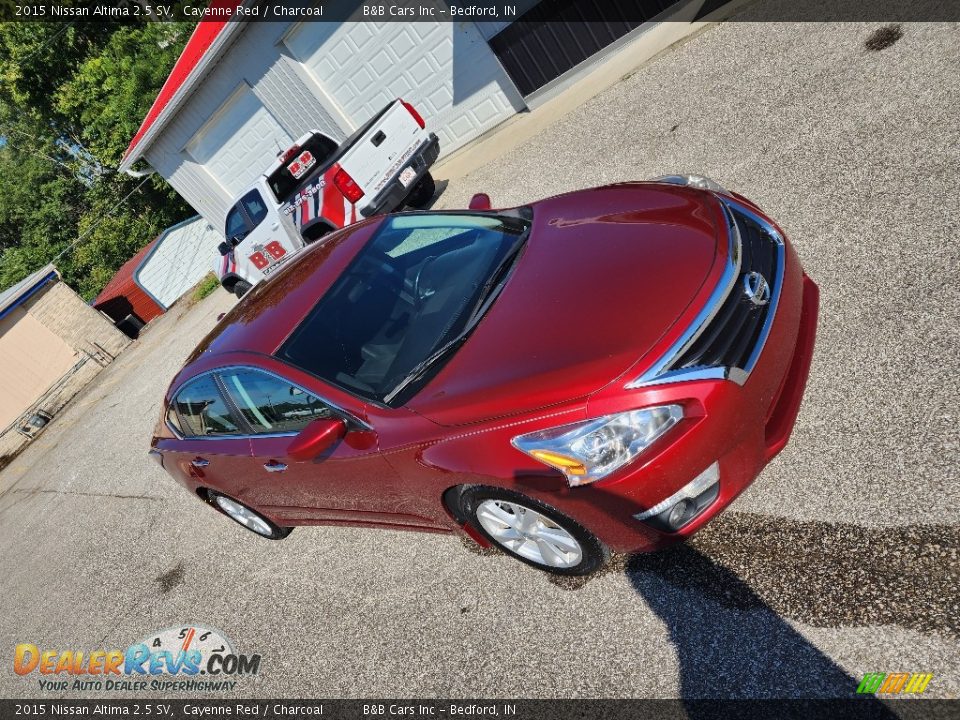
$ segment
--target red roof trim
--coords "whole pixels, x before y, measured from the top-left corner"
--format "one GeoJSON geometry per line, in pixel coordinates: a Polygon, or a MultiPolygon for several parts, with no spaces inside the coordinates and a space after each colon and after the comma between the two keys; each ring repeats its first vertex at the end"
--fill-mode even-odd
{"type": "MultiPolygon", "coordinates": [[[[200,20],[194,31],[138,130],[124,154],[124,161],[132,154],[146,133],[156,121],[171,100],[183,86],[186,80],[201,62],[213,43],[227,25],[229,20],[200,20]]],[[[231,8],[231,16],[244,0],[212,0],[207,11],[231,8]]]]}

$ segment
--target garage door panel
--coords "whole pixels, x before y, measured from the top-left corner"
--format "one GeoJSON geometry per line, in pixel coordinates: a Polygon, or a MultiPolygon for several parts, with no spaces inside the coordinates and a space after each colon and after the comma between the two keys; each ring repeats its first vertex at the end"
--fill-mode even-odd
{"type": "Polygon", "coordinates": [[[294,57],[300,61],[354,128],[359,127],[391,100],[401,97],[415,105],[428,124],[428,128],[440,136],[442,152],[448,153],[515,113],[523,103],[491,51],[472,23],[419,22],[415,23],[357,22],[327,25],[320,34],[310,25],[302,25],[294,29],[284,40],[294,57]]]}
{"type": "MultiPolygon", "coordinates": [[[[389,46],[394,54],[395,60],[407,62],[411,59],[408,56],[418,47],[418,42],[424,39],[412,37],[407,27],[401,27],[399,32],[394,37],[389,40],[389,46]]],[[[382,31],[385,28],[377,28],[382,31]]]]}
{"type": "Polygon", "coordinates": [[[274,161],[278,148],[288,147],[293,140],[247,85],[244,85],[236,91],[188,143],[186,150],[193,159],[204,167],[231,196],[235,196],[247,187],[274,161]]]}

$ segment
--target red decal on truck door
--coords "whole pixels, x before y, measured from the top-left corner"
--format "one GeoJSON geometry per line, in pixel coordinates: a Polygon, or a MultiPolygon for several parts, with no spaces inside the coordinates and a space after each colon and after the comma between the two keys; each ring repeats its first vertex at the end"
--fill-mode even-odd
{"type": "Polygon", "coordinates": [[[275,259],[279,259],[285,255],[287,251],[286,250],[279,241],[271,241],[265,246],[265,250],[275,259]]]}
{"type": "Polygon", "coordinates": [[[262,252],[257,251],[253,253],[249,256],[249,259],[256,268],[260,270],[264,269],[269,263],[269,262],[262,252]]]}

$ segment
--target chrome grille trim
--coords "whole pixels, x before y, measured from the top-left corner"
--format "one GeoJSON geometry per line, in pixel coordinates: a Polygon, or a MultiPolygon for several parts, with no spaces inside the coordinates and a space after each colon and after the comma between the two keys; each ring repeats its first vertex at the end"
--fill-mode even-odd
{"type": "Polygon", "coordinates": [[[719,281],[702,309],[677,341],[644,373],[626,385],[626,389],[634,389],[656,385],[697,380],[714,379],[730,380],[741,386],[745,383],[762,353],[778,308],[784,272],[785,253],[783,236],[768,222],[742,204],[728,197],[714,194],[720,202],[728,224],[728,256],[726,265],[719,281]],[[709,326],[736,285],[740,276],[743,241],[733,211],[740,213],[757,225],[776,245],[776,266],[775,277],[771,279],[773,293],[762,325],[754,346],[743,367],[711,366],[672,369],[672,365],[682,356],[709,326]]]}

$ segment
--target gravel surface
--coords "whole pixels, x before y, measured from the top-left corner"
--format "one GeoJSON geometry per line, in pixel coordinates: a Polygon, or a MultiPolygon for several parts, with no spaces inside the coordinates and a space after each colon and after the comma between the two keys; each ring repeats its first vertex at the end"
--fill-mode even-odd
{"type": "MultiPolygon", "coordinates": [[[[4,578],[0,644],[8,653],[21,641],[59,649],[125,648],[153,630],[195,622],[222,629],[241,652],[262,654],[261,674],[239,680],[234,696],[674,697],[850,695],[865,671],[933,672],[927,695],[956,698],[960,692],[957,589],[960,510],[957,434],[960,261],[957,177],[960,164],[960,27],[904,24],[902,39],[874,52],[863,45],[880,24],[804,25],[729,23],[711,29],[632,74],[507,157],[447,186],[441,205],[462,206],[476,191],[487,191],[501,207],[572,189],[673,172],[702,172],[752,198],[782,223],[822,292],[821,325],[808,391],[792,442],[746,494],[689,544],[656,556],[618,559],[590,581],[560,582],[495,553],[468,552],[454,537],[344,528],[300,529],[282,543],[263,542],[186,496],[145,454],[163,391],[183,359],[233,300],[224,292],[156,321],[0,478],[0,574],[4,578]]],[[[10,654],[0,678],[0,696],[44,696],[35,679],[10,673],[10,654]]]]}

